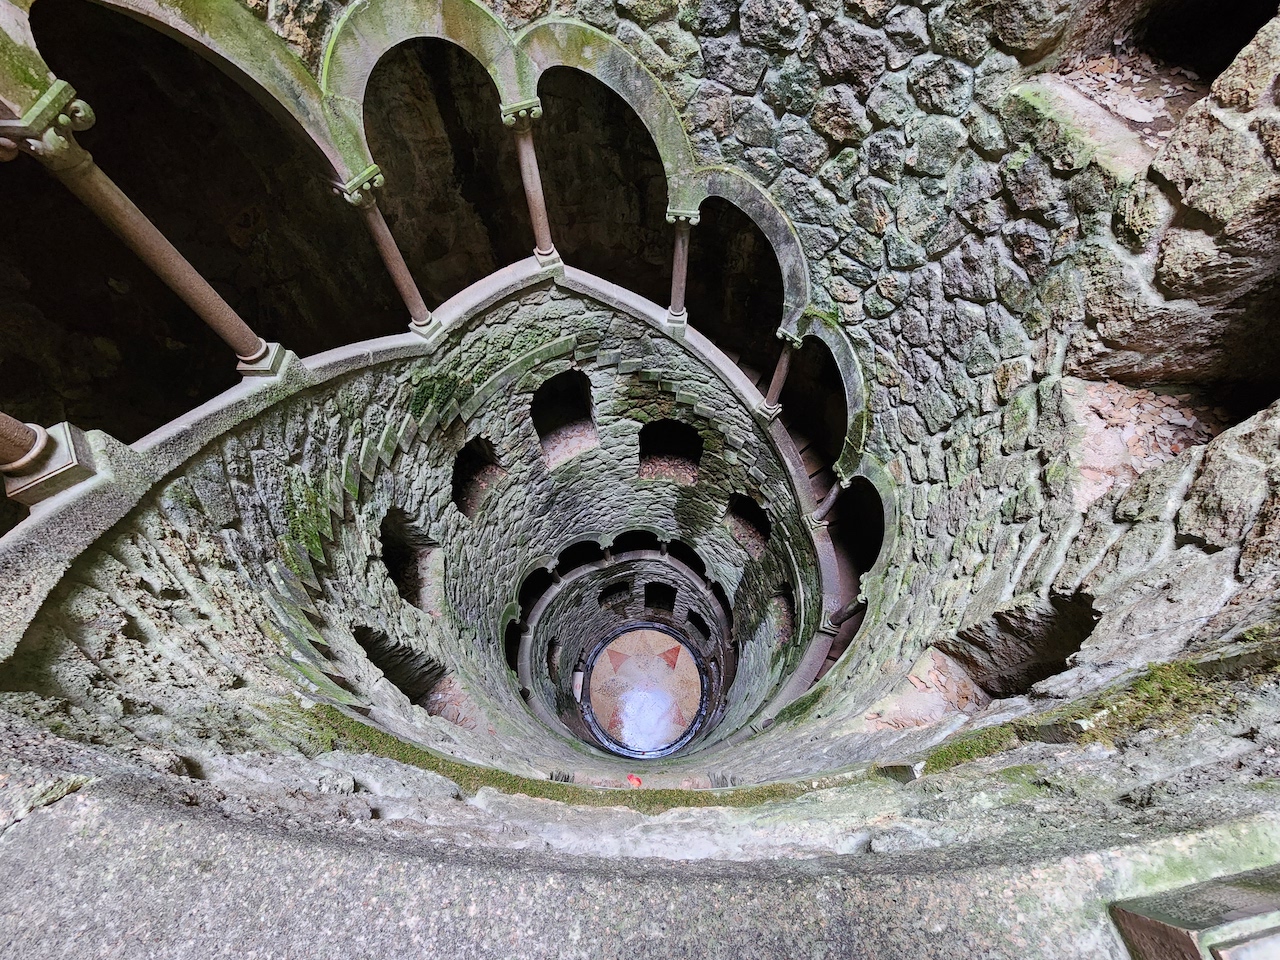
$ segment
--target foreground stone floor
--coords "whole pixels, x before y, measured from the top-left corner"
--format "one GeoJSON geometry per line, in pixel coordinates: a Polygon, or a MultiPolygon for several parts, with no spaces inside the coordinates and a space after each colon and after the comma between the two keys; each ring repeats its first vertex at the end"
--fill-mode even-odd
{"type": "Polygon", "coordinates": [[[337,835],[237,823],[108,790],[90,789],[43,810],[9,831],[2,844],[6,881],[0,896],[0,934],[9,957],[194,957],[289,958],[332,956],[584,957],[848,957],[1125,958],[1105,905],[1136,871],[1165,869],[1189,856],[1232,856],[1280,849],[1280,816],[1263,817],[1230,830],[1134,849],[1118,838],[1103,852],[1064,856],[1049,850],[1010,851],[1012,863],[988,864],[977,858],[915,854],[864,865],[844,860],[667,866],[649,861],[610,863],[549,855],[513,857],[498,852],[449,850],[382,837],[337,835]]]}

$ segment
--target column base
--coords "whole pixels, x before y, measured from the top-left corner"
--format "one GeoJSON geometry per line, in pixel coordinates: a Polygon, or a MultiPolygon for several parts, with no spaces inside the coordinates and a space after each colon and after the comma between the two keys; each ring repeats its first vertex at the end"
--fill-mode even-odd
{"type": "Polygon", "coordinates": [[[8,497],[28,506],[33,506],[95,475],[92,453],[83,431],[68,422],[62,422],[47,429],[48,440],[43,453],[19,473],[4,476],[5,493],[8,497]]]}
{"type": "Polygon", "coordinates": [[[762,401],[756,408],[756,412],[760,417],[769,422],[775,421],[781,413],[781,404],[772,404],[762,401]]]}
{"type": "Polygon", "coordinates": [[[563,260],[556,249],[553,247],[546,254],[535,249],[533,254],[542,269],[558,276],[563,276],[564,268],[563,260]]]}
{"type": "Polygon", "coordinates": [[[830,523],[828,519],[818,519],[814,513],[807,513],[805,516],[805,521],[810,528],[816,530],[829,527],[830,523]]]}
{"type": "Polygon", "coordinates": [[[421,325],[415,321],[411,321],[408,327],[408,331],[430,342],[436,342],[444,332],[442,324],[432,317],[430,321],[421,325]]]}
{"type": "Polygon", "coordinates": [[[240,361],[237,366],[237,371],[244,377],[273,377],[278,375],[287,351],[278,343],[268,343],[266,353],[258,360],[252,362],[240,361]]]}
{"type": "Polygon", "coordinates": [[[688,315],[686,310],[677,314],[668,310],[664,319],[664,327],[667,333],[675,339],[683,339],[687,328],[688,315]]]}

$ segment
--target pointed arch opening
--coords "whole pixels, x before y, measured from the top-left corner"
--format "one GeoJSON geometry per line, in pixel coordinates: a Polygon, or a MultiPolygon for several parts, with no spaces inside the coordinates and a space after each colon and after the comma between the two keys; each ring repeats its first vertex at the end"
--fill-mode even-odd
{"type": "Polygon", "coordinates": [[[766,389],[783,346],[776,333],[783,318],[784,296],[782,272],[773,247],[766,235],[749,216],[728,200],[715,196],[707,198],[700,207],[701,221],[691,230],[687,295],[688,323],[709,339],[744,372],[762,393],[766,389]]]}
{"type": "Polygon", "coordinates": [[[428,305],[433,307],[496,270],[528,256],[532,230],[519,175],[514,140],[502,123],[498,91],[482,64],[459,46],[439,38],[415,38],[392,48],[374,67],[365,93],[365,127],[372,155],[387,179],[378,193],[378,203],[428,305]]]}
{"type": "Polygon", "coordinates": [[[544,115],[533,128],[553,239],[564,261],[664,305],[670,289],[672,232],[666,221],[667,197],[666,173],[656,147],[642,120],[625,100],[595,77],[572,67],[552,67],[542,74],[538,88],[544,115]]]}

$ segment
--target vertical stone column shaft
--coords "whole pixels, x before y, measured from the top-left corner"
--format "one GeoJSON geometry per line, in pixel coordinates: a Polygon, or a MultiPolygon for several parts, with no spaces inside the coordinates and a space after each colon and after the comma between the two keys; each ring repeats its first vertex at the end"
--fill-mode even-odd
{"type": "Polygon", "coordinates": [[[533,138],[531,119],[519,116],[514,125],[519,166],[535,237],[535,253],[541,257],[549,257],[555,254],[533,138]]]}
{"type": "Polygon", "coordinates": [[[28,425],[0,411],[0,466],[16,463],[27,457],[36,449],[40,441],[40,435],[28,425]]]}
{"type": "Polygon", "coordinates": [[[828,516],[835,505],[843,488],[838,480],[833,485],[821,503],[815,511],[813,515],[814,520],[820,522],[825,521],[828,516]]]}
{"type": "Polygon", "coordinates": [[[426,326],[431,320],[431,315],[403,256],[376,202],[371,197],[361,208],[372,238],[397,290],[409,311],[412,323],[418,326],[426,326]]]}
{"type": "Polygon", "coordinates": [[[765,401],[768,406],[777,406],[789,372],[793,351],[789,344],[784,343],[783,349],[777,362],[768,390],[765,401]]]}
{"type": "Polygon", "coordinates": [[[691,225],[687,219],[677,219],[675,223],[670,311],[672,317],[680,317],[686,313],[686,293],[691,225]]]}
{"type": "Polygon", "coordinates": [[[72,166],[50,168],[52,173],[114,232],[189,306],[227,343],[241,360],[250,363],[260,360],[267,352],[267,346],[121,190],[86,154],[82,161],[72,166]]]}

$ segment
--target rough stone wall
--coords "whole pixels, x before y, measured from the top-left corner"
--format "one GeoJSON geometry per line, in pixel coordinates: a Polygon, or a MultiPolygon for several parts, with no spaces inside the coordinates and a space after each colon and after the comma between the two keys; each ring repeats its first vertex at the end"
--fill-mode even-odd
{"type": "MultiPolygon", "coordinates": [[[[104,545],[81,558],[29,631],[6,683],[135,725],[175,748],[241,749],[269,726],[271,705],[293,687],[322,700],[361,707],[394,730],[478,762],[523,770],[571,766],[582,749],[552,737],[523,707],[502,651],[502,632],[522,574],[578,539],[646,528],[694,547],[741,614],[749,641],[756,630],[749,597],[775,588],[778,576],[797,587],[802,625],[810,632],[817,615],[813,557],[785,471],[763,434],[718,378],[681,346],[622,314],[545,286],[495,308],[429,359],[382,365],[282,403],[229,434],[136,511],[104,545]],[[372,628],[438,662],[460,679],[484,720],[467,730],[414,709],[366,658],[352,635],[355,627],[372,628]],[[599,444],[549,471],[527,410],[534,389],[574,362],[592,377],[599,444]],[[442,547],[432,557],[439,608],[421,609],[402,600],[380,558],[382,519],[393,506],[442,547]],[[699,425],[706,445],[696,490],[671,481],[639,479],[637,437],[643,419],[677,416],[699,425]],[[489,435],[505,473],[494,481],[469,520],[450,500],[453,462],[466,437],[489,435]],[[753,560],[720,519],[731,491],[759,497],[774,511],[777,535],[761,560],[753,560]]],[[[770,646],[739,669],[733,701],[744,718],[754,712],[798,660],[801,646],[770,646]]]]}
{"type": "Polygon", "coordinates": [[[1278,117],[1273,85],[1280,63],[1280,21],[1270,21],[1212,86],[1210,96],[1194,105],[1116,210],[1116,245],[1098,241],[1086,266],[1089,323],[1073,360],[1082,373],[1134,380],[1172,380],[1233,385],[1246,394],[1240,401],[1254,408],[1275,398],[1275,375],[1280,366],[1280,344],[1271,329],[1277,296],[1276,207],[1280,191],[1278,117]]]}

